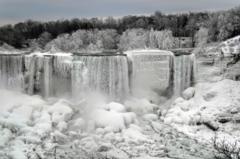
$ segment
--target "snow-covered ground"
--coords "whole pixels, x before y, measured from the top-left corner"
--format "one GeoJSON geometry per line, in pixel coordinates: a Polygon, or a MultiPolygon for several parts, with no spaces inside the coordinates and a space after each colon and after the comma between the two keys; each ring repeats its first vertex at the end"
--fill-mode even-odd
{"type": "Polygon", "coordinates": [[[5,90],[0,90],[1,109],[0,118],[0,159],[6,159],[10,158],[17,159],[60,158],[64,155],[64,158],[91,158],[89,157],[97,158],[112,157],[125,159],[128,158],[136,158],[140,159],[151,158],[170,158],[181,154],[181,158],[202,158],[202,154],[206,158],[203,154],[210,151],[206,148],[207,146],[200,143],[159,120],[158,114],[156,114],[158,106],[151,103],[144,99],[133,99],[126,101],[124,105],[119,103],[90,102],[86,100],[82,100],[76,104],[64,99],[53,99],[44,100],[38,96],[29,96],[24,94],[5,90]],[[203,151],[198,151],[199,148],[203,151]]]}
{"type": "Polygon", "coordinates": [[[162,118],[164,122],[170,124],[178,130],[203,142],[209,143],[216,135],[231,140],[235,140],[235,141],[240,139],[239,119],[240,109],[240,81],[234,81],[226,79],[216,82],[210,82],[200,83],[195,86],[195,88],[189,88],[183,93],[183,97],[180,97],[175,100],[170,109],[166,112],[162,118]]]}

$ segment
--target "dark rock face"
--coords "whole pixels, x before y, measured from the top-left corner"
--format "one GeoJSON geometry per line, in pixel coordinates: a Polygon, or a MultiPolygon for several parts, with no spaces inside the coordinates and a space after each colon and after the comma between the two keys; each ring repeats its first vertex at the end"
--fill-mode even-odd
{"type": "Polygon", "coordinates": [[[233,64],[230,66],[226,68],[226,77],[230,79],[239,81],[240,79],[240,61],[236,62],[238,63],[233,64]]]}
{"type": "Polygon", "coordinates": [[[204,121],[203,124],[205,125],[210,129],[214,131],[217,131],[219,129],[219,125],[214,121],[204,121]]]}

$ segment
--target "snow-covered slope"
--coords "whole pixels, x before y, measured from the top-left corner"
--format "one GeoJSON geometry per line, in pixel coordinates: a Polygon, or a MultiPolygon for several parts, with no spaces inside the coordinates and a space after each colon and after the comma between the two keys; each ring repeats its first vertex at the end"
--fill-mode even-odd
{"type": "Polygon", "coordinates": [[[225,41],[220,44],[221,46],[222,52],[223,52],[225,56],[230,56],[232,54],[239,54],[240,52],[240,36],[236,36],[236,37],[229,39],[225,41]]]}
{"type": "Polygon", "coordinates": [[[194,93],[190,99],[186,99],[186,97],[180,97],[176,99],[172,106],[167,112],[163,118],[164,122],[172,125],[181,131],[188,134],[196,137],[199,139],[204,140],[208,142],[212,140],[217,130],[218,133],[229,133],[238,137],[240,137],[239,135],[240,129],[236,128],[238,124],[238,120],[240,112],[239,106],[240,104],[240,82],[226,79],[221,81],[215,82],[210,82],[200,83],[196,85],[194,89],[194,93]],[[207,127],[210,126],[210,128],[207,127]]]}

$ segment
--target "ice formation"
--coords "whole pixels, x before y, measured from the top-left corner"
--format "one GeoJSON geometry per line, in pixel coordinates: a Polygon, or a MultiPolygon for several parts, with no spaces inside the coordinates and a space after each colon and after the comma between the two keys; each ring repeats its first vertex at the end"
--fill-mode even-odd
{"type": "Polygon", "coordinates": [[[24,80],[23,75],[24,70],[23,69],[24,60],[23,59],[23,55],[19,54],[0,54],[0,88],[4,88],[14,90],[21,91],[21,88],[22,90],[24,80]]]}
{"type": "Polygon", "coordinates": [[[87,94],[90,92],[98,92],[108,96],[114,100],[120,101],[128,96],[129,92],[129,86],[128,69],[127,56],[119,54],[118,55],[96,54],[94,55],[75,55],[73,63],[74,67],[73,68],[73,72],[72,76],[74,77],[72,80],[73,84],[72,86],[74,90],[74,97],[80,92],[87,94]]]}
{"type": "Polygon", "coordinates": [[[185,89],[193,84],[194,80],[194,55],[187,55],[175,56],[171,51],[153,50],[132,50],[134,51],[129,51],[124,54],[82,54],[60,53],[42,53],[38,52],[27,54],[0,54],[0,74],[1,88],[23,91],[31,95],[35,94],[39,94],[46,98],[51,97],[61,97],[65,96],[69,97],[80,98],[86,96],[90,93],[95,92],[104,95],[111,101],[125,101],[130,94],[136,97],[146,98],[155,103],[155,97],[165,96],[170,97],[173,95],[178,95],[185,89]]]}

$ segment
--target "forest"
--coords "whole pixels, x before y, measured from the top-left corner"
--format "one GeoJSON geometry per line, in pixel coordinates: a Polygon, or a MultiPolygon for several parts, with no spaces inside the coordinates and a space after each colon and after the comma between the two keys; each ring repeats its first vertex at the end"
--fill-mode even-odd
{"type": "Polygon", "coordinates": [[[96,50],[101,48],[107,50],[115,49],[126,50],[130,48],[138,48],[138,46],[153,47],[164,49],[169,48],[174,48],[174,42],[171,42],[174,37],[187,37],[191,38],[194,45],[198,45],[202,39],[199,41],[198,37],[204,38],[206,42],[213,42],[222,41],[240,34],[240,5],[238,7],[223,11],[211,12],[195,12],[176,14],[165,14],[159,11],[149,16],[126,16],[119,18],[110,17],[102,18],[79,19],[63,20],[44,22],[29,20],[12,25],[5,25],[0,27],[0,44],[7,44],[19,49],[32,48],[47,49],[53,45],[64,51],[70,51],[80,49],[85,49],[96,50]],[[161,40],[166,37],[167,37],[167,42],[161,43],[161,40]],[[62,41],[66,41],[70,41],[64,45],[62,41]]]}

